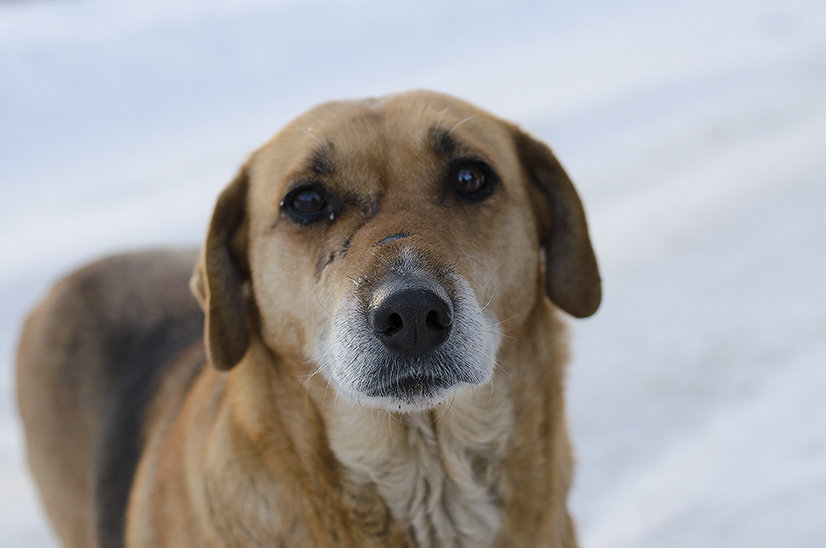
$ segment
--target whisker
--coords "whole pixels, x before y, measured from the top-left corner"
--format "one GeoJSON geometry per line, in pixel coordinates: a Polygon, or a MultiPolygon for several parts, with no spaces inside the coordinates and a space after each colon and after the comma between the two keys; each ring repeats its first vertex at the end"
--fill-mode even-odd
{"type": "Polygon", "coordinates": [[[457,395],[453,394],[447,404],[446,409],[445,407],[445,412],[450,415],[453,416],[453,408],[455,401],[456,396],[457,395]]]}
{"type": "MultiPolygon", "coordinates": [[[[333,349],[331,345],[318,359],[318,363],[316,367],[313,372],[305,376],[304,385],[307,389],[312,378],[322,371],[330,362],[326,360],[326,359],[333,349]]],[[[312,360],[307,360],[307,364],[312,364],[312,360]]]]}
{"type": "Polygon", "coordinates": [[[511,340],[518,340],[517,338],[500,332],[500,331],[492,329],[483,329],[479,330],[484,334],[497,336],[511,340]]]}
{"type": "Polygon", "coordinates": [[[490,296],[486,304],[482,307],[481,306],[481,311],[484,311],[491,303],[496,293],[496,286],[494,285],[490,296]]]}
{"type": "Polygon", "coordinates": [[[322,368],[322,364],[319,364],[319,365],[311,374],[307,375],[304,381],[304,386],[306,390],[309,386],[310,381],[320,372],[322,368]]]}
{"type": "Polygon", "coordinates": [[[448,131],[448,135],[450,135],[460,126],[468,121],[472,120],[472,119],[480,117],[480,115],[479,114],[475,114],[467,117],[461,120],[457,123],[448,131]]]}
{"type": "MultiPolygon", "coordinates": [[[[510,377],[512,377],[513,376],[511,372],[504,368],[499,362],[495,361],[494,360],[493,367],[494,365],[494,370],[502,372],[510,377]]],[[[490,384],[492,390],[493,385],[492,381],[490,384]]]]}
{"type": "Polygon", "coordinates": [[[444,109],[438,119],[434,127],[435,131],[439,131],[441,127],[441,124],[445,115],[447,114],[448,110],[449,109],[444,109]]]}
{"type": "Polygon", "coordinates": [[[321,302],[320,298],[318,297],[317,290],[316,286],[314,285],[312,291],[313,289],[313,295],[319,307],[319,309],[326,312],[324,305],[321,302]]]}
{"type": "MultiPolygon", "coordinates": [[[[324,393],[324,401],[327,401],[328,394],[330,389],[330,383],[327,383],[324,393]]],[[[335,405],[336,401],[334,399],[334,411],[335,409],[335,405]]],[[[335,394],[337,398],[337,396],[338,394],[336,390],[335,394]]]]}
{"type": "Polygon", "coordinates": [[[521,316],[521,314],[517,314],[513,316],[512,316],[509,318],[497,322],[497,325],[501,325],[505,323],[513,320],[521,316]]]}

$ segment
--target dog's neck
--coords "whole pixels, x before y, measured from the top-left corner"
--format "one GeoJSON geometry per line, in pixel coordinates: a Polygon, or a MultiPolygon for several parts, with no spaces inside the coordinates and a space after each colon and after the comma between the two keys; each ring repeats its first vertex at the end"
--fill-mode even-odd
{"type": "Polygon", "coordinates": [[[489,546],[499,527],[498,483],[500,466],[505,454],[513,421],[513,413],[505,379],[498,379],[491,385],[460,393],[442,406],[430,412],[395,414],[339,400],[333,404],[327,417],[328,433],[333,452],[341,463],[347,480],[366,487],[373,486],[386,503],[395,519],[406,528],[420,546],[489,546]]]}
{"type": "MultiPolygon", "coordinates": [[[[524,331],[504,338],[497,359],[498,366],[491,384],[458,393],[452,400],[428,413],[399,414],[371,408],[336,395],[319,374],[307,378],[305,360],[274,358],[262,343],[252,345],[247,359],[232,372],[230,382],[238,385],[227,401],[240,429],[237,434],[248,441],[251,452],[262,455],[261,467],[245,467],[253,484],[276,483],[264,492],[313,493],[302,505],[294,497],[273,499],[273,507],[284,524],[308,522],[307,534],[316,533],[316,545],[342,545],[341,535],[353,534],[351,545],[405,545],[408,537],[418,546],[505,546],[512,544],[561,547],[575,546],[575,537],[565,501],[569,489],[572,464],[565,419],[562,376],[566,355],[562,327],[552,315],[540,314],[525,322],[524,331]],[[554,332],[560,337],[540,338],[534,331],[554,332]],[[323,533],[332,529],[338,532],[325,541],[323,533]],[[312,504],[328,504],[323,511],[312,504]]],[[[221,461],[213,469],[216,485],[224,481],[225,462],[221,461]]]]}

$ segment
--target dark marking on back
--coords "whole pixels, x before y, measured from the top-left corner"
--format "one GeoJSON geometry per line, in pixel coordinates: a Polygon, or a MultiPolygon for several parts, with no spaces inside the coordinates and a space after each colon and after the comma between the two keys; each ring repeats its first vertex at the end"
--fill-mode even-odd
{"type": "Polygon", "coordinates": [[[380,246],[385,245],[393,241],[409,237],[411,234],[406,231],[400,231],[400,232],[390,235],[375,243],[374,246],[380,246]]]}
{"type": "Polygon", "coordinates": [[[457,143],[454,137],[448,131],[435,126],[430,129],[429,134],[432,149],[438,154],[446,154],[454,151],[457,147],[457,143]]]}
{"type": "MultiPolygon", "coordinates": [[[[105,352],[111,364],[117,364],[107,374],[106,384],[109,388],[109,399],[99,437],[95,440],[94,493],[97,516],[96,528],[99,546],[124,547],[125,519],[129,495],[143,448],[143,427],[147,419],[147,411],[158,391],[161,381],[172,367],[181,363],[175,358],[194,346],[200,350],[203,327],[203,316],[195,305],[185,310],[171,311],[162,321],[148,329],[134,331],[127,326],[111,331],[104,342],[105,352]]],[[[192,374],[191,383],[205,362],[203,351],[187,354],[187,365],[192,374]]]]}

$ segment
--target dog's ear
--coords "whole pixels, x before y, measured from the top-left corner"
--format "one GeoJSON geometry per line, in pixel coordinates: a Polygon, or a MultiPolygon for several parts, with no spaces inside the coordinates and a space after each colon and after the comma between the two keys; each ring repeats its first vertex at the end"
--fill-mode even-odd
{"type": "Polygon", "coordinates": [[[205,243],[202,248],[199,260],[190,282],[190,287],[205,314],[205,343],[208,359],[218,370],[229,370],[241,360],[249,344],[249,336],[245,303],[249,282],[249,271],[247,251],[249,234],[246,207],[248,184],[247,168],[243,167],[236,177],[220,195],[213,213],[205,243]]]}
{"type": "Polygon", "coordinates": [[[582,203],[569,177],[548,146],[513,126],[515,144],[522,165],[547,207],[540,208],[548,219],[539,219],[542,226],[542,241],[545,251],[545,286],[547,294],[554,303],[573,316],[580,318],[589,316],[595,313],[601,302],[601,281],[596,259],[591,243],[582,203]]]}

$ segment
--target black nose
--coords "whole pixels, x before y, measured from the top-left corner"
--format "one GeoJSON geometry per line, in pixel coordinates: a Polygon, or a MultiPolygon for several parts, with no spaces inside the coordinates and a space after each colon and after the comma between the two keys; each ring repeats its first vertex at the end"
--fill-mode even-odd
{"type": "Polygon", "coordinates": [[[437,348],[449,335],[453,320],[453,309],[451,303],[428,288],[414,287],[383,291],[378,291],[374,294],[368,314],[369,323],[376,336],[388,348],[397,353],[411,355],[418,355],[437,348]]]}

